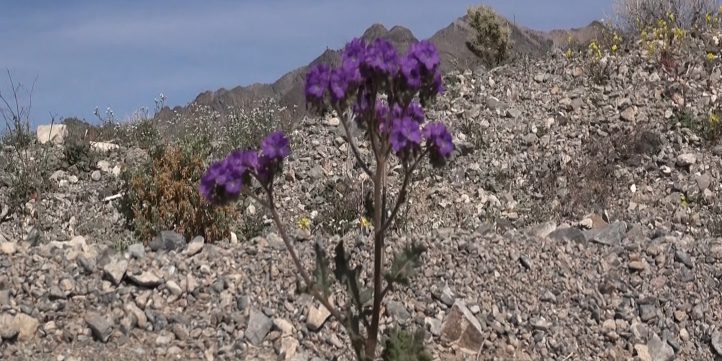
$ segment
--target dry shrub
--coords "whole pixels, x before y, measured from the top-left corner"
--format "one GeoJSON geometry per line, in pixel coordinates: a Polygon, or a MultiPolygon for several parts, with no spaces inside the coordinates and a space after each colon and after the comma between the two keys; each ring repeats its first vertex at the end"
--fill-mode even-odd
{"type": "Polygon", "coordinates": [[[646,28],[654,26],[659,19],[667,19],[671,13],[674,17],[675,25],[685,29],[690,29],[695,27],[699,27],[705,24],[705,17],[707,13],[714,12],[717,8],[717,4],[716,0],[615,0],[613,3],[613,10],[617,25],[626,31],[633,33],[638,33],[646,28]]]}
{"type": "Polygon", "coordinates": [[[203,157],[189,150],[175,146],[168,145],[155,148],[148,163],[123,172],[124,188],[124,198],[121,206],[126,218],[138,237],[146,243],[162,230],[173,230],[184,235],[188,239],[201,235],[208,241],[216,241],[228,236],[231,221],[237,217],[237,211],[233,206],[221,207],[209,207],[205,200],[199,195],[198,186],[201,177],[206,168],[203,157]]]}
{"type": "Polygon", "coordinates": [[[482,60],[486,66],[491,67],[498,66],[508,59],[511,42],[510,38],[511,30],[507,21],[494,12],[494,10],[486,6],[477,6],[467,10],[468,23],[476,32],[473,40],[466,43],[468,49],[482,60]]]}

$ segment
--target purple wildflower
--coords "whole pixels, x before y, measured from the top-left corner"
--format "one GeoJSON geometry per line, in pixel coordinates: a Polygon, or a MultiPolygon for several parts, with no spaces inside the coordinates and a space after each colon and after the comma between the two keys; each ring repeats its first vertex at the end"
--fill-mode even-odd
{"type": "Polygon", "coordinates": [[[400,74],[405,85],[411,90],[415,90],[419,89],[422,85],[422,76],[420,67],[421,65],[417,59],[410,54],[402,59],[400,65],[400,74]]]}
{"type": "Polygon", "coordinates": [[[384,77],[397,72],[399,59],[395,49],[391,43],[384,39],[378,38],[372,44],[368,46],[364,55],[364,59],[361,65],[361,72],[368,76],[378,75],[384,77]]]}
{"type": "Polygon", "coordinates": [[[387,103],[383,100],[377,99],[375,109],[376,114],[376,118],[378,122],[378,129],[381,134],[386,134],[388,131],[390,122],[393,116],[392,117],[391,111],[387,103]]]}
{"type": "Polygon", "coordinates": [[[291,149],[288,144],[288,140],[283,134],[283,132],[274,132],[265,137],[261,142],[261,149],[263,152],[263,156],[268,157],[272,161],[277,161],[281,160],[286,157],[291,153],[291,149]]]}
{"type": "Polygon", "coordinates": [[[338,68],[331,70],[329,80],[329,88],[332,102],[336,103],[346,98],[346,94],[349,86],[349,77],[345,68],[338,68]]]}
{"type": "Polygon", "coordinates": [[[423,108],[418,102],[412,101],[409,105],[406,110],[406,115],[410,117],[412,119],[420,124],[424,121],[425,117],[425,113],[423,108]]]}
{"type": "Polygon", "coordinates": [[[416,59],[420,63],[424,66],[426,72],[431,73],[435,72],[440,63],[440,58],[436,48],[429,40],[423,40],[418,42],[411,45],[408,53],[408,57],[412,57],[416,59]]]}
{"type": "Polygon", "coordinates": [[[445,125],[438,122],[426,124],[423,130],[423,136],[427,143],[428,148],[429,146],[432,164],[438,165],[442,165],[444,162],[451,154],[455,148],[452,138],[445,125]]]}
{"type": "Polygon", "coordinates": [[[326,90],[328,87],[330,75],[330,69],[324,64],[319,64],[316,66],[311,68],[307,74],[305,88],[305,94],[307,102],[316,105],[322,105],[326,90]]]}
{"type": "Polygon", "coordinates": [[[421,133],[418,123],[408,117],[397,119],[393,119],[389,138],[392,148],[392,150],[397,156],[404,157],[411,151],[417,150],[419,148],[421,141],[421,133]]]}
{"type": "Polygon", "coordinates": [[[202,196],[211,203],[222,204],[235,200],[240,194],[243,184],[247,182],[249,172],[249,168],[238,162],[233,153],[221,161],[213,163],[202,177],[200,183],[199,190],[202,196]]]}

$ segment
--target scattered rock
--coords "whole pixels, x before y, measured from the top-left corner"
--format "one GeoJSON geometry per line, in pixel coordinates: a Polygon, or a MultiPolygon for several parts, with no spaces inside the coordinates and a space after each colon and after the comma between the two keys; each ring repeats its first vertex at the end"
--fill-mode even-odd
{"type": "Polygon", "coordinates": [[[307,320],[306,324],[309,330],[314,331],[320,330],[323,325],[330,316],[332,314],[322,305],[317,306],[313,305],[308,308],[307,320]]]}
{"type": "Polygon", "coordinates": [[[672,347],[668,343],[664,341],[655,333],[653,333],[647,345],[652,361],[670,361],[674,359],[675,353],[672,347]]]}
{"type": "Polygon", "coordinates": [[[49,142],[56,144],[63,144],[68,134],[68,130],[66,125],[62,124],[50,124],[46,125],[40,125],[37,127],[36,136],[37,141],[41,144],[45,144],[49,142]]]}
{"type": "Polygon", "coordinates": [[[695,155],[691,153],[686,153],[678,156],[676,161],[676,165],[680,167],[688,167],[696,163],[697,159],[695,155]]]}
{"type": "Polygon", "coordinates": [[[88,313],[85,317],[85,321],[89,328],[90,328],[95,339],[101,342],[105,343],[109,340],[112,333],[112,325],[107,319],[100,315],[96,313],[88,313]]]}
{"type": "Polygon", "coordinates": [[[154,288],[160,285],[164,281],[154,273],[149,271],[145,271],[140,274],[126,274],[127,278],[133,283],[141,287],[150,288],[154,288]]]}
{"type": "Polygon", "coordinates": [[[711,339],[711,344],[715,352],[720,356],[722,356],[722,332],[718,331],[717,331],[712,334],[711,339]]]}
{"type": "Polygon", "coordinates": [[[164,251],[168,252],[173,251],[178,251],[186,246],[186,242],[185,238],[181,235],[173,231],[161,231],[159,235],[152,240],[149,244],[150,249],[154,252],[164,251]]]}
{"type": "Polygon", "coordinates": [[[0,242],[0,253],[10,256],[16,253],[17,251],[17,247],[16,243],[12,242],[0,242]]]}
{"type": "Polygon", "coordinates": [[[271,329],[273,322],[271,319],[261,312],[252,308],[250,312],[250,316],[248,321],[248,325],[245,332],[245,336],[248,341],[255,346],[259,346],[263,341],[271,329]]]}
{"type": "Polygon", "coordinates": [[[127,260],[115,258],[113,259],[103,267],[104,274],[113,284],[118,285],[120,284],[126,272],[128,265],[127,260]]]}
{"type": "Polygon", "coordinates": [[[452,307],[443,322],[441,333],[441,338],[443,342],[452,343],[461,348],[469,352],[476,353],[480,351],[485,338],[482,331],[480,323],[462,301],[457,301],[452,307]]]}
{"type": "Polygon", "coordinates": [[[193,238],[193,240],[189,243],[188,244],[185,253],[187,256],[191,257],[199,253],[203,248],[205,241],[204,243],[204,238],[200,236],[193,238]]]}

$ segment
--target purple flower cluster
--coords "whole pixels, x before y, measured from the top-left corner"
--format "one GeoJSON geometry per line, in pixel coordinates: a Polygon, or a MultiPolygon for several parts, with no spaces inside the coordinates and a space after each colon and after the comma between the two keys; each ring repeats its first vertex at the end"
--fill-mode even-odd
{"type": "Polygon", "coordinates": [[[307,102],[321,108],[327,96],[332,104],[342,106],[345,101],[353,97],[361,98],[380,86],[386,87],[387,93],[394,93],[420,91],[430,97],[442,92],[441,75],[439,68],[440,60],[435,46],[428,41],[421,41],[412,45],[405,56],[399,56],[391,43],[383,39],[377,39],[368,45],[361,39],[354,39],[344,47],[340,67],[332,69],[323,64],[313,66],[307,74],[305,89],[307,102]]]}
{"type": "Polygon", "coordinates": [[[282,161],[291,153],[288,139],[280,132],[274,132],[262,140],[260,151],[252,150],[235,150],[228,154],[224,159],[211,164],[201,179],[199,189],[202,196],[211,203],[218,204],[223,204],[233,201],[239,197],[244,186],[250,185],[251,179],[255,178],[265,187],[270,186],[274,176],[279,172],[282,161]]]}
{"type": "Polygon", "coordinates": [[[322,110],[327,102],[341,114],[353,100],[352,109],[360,125],[385,137],[393,153],[405,160],[419,153],[424,142],[432,159],[432,164],[443,164],[443,160],[449,157],[454,149],[454,144],[445,126],[440,123],[432,123],[424,126],[425,114],[422,104],[443,91],[440,69],[440,58],[434,45],[428,41],[422,41],[412,44],[405,55],[400,56],[388,40],[378,39],[368,45],[361,39],[354,39],[346,45],[342,53],[340,66],[332,69],[322,64],[312,67],[307,74],[305,91],[307,102],[322,110]],[[379,93],[386,93],[386,100],[379,97],[379,93]],[[415,100],[417,96],[421,103],[415,100]]]}

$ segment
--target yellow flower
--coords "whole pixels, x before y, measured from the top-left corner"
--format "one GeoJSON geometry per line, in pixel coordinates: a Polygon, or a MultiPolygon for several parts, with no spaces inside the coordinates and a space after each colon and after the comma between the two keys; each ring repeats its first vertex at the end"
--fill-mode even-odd
{"type": "Polygon", "coordinates": [[[707,26],[711,26],[712,20],[712,16],[710,12],[706,13],[705,18],[707,26]]]}
{"type": "Polygon", "coordinates": [[[359,220],[360,227],[365,230],[367,230],[371,229],[372,225],[371,223],[366,217],[362,216],[359,220]]]}
{"type": "Polygon", "coordinates": [[[569,50],[568,48],[564,54],[567,59],[571,59],[573,57],[573,53],[571,49],[570,47],[569,50]]]}
{"type": "Polygon", "coordinates": [[[684,208],[688,208],[689,204],[687,197],[683,194],[680,197],[680,202],[682,207],[684,208]]]}
{"type": "Polygon", "coordinates": [[[709,115],[709,120],[710,124],[714,127],[718,126],[720,121],[720,116],[717,114],[713,112],[712,111],[709,115]]]}
{"type": "Polygon", "coordinates": [[[612,53],[616,53],[618,51],[618,47],[617,44],[613,44],[611,49],[612,51],[612,53]]]}
{"type": "Polygon", "coordinates": [[[298,228],[304,230],[309,230],[312,222],[309,218],[305,217],[300,217],[302,218],[298,219],[297,224],[298,228]]]}
{"type": "Polygon", "coordinates": [[[717,55],[713,52],[707,52],[706,56],[706,60],[708,61],[712,61],[716,59],[717,59],[717,55]]]}
{"type": "Polygon", "coordinates": [[[676,26],[673,30],[674,38],[675,40],[679,40],[684,38],[686,35],[686,33],[684,29],[677,27],[676,26]]]}

